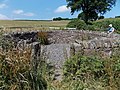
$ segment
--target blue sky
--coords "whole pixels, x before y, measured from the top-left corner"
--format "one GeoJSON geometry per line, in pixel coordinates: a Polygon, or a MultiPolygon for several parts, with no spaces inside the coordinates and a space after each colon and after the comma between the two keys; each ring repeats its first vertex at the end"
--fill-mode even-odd
{"type": "MultiPolygon", "coordinates": [[[[66,8],[66,0],[0,0],[0,17],[1,21],[3,19],[11,19],[9,20],[18,19],[39,19],[44,20],[51,19],[55,17],[72,18],[73,18],[77,17],[78,13],[76,13],[73,15],[70,14],[70,9],[66,8]]],[[[120,0],[117,0],[116,5],[111,11],[106,13],[105,16],[107,18],[111,17],[120,16],[120,0]]]]}

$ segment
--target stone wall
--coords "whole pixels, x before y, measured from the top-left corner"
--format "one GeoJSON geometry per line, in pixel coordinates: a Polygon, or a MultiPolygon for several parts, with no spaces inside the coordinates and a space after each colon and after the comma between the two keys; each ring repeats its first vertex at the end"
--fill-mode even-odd
{"type": "MultiPolygon", "coordinates": [[[[13,42],[15,47],[19,48],[20,50],[24,50],[24,47],[31,47],[33,48],[33,52],[32,55],[35,59],[37,62],[40,55],[40,58],[46,60],[47,63],[50,63],[55,66],[55,78],[58,80],[62,79],[61,78],[61,69],[66,59],[67,59],[76,54],[89,55],[93,55],[98,54],[102,56],[102,57],[111,56],[112,52],[113,54],[113,49],[120,49],[120,35],[118,34],[114,34],[110,36],[106,36],[108,35],[104,32],[91,31],[73,30],[60,30],[58,31],[53,30],[49,31],[38,31],[22,32],[18,32],[14,33],[6,34],[3,35],[3,41],[5,42],[9,41],[13,42]],[[39,40],[39,33],[40,33],[42,32],[46,33],[49,44],[47,45],[42,45],[38,48],[34,48],[39,45],[40,41],[39,40]],[[37,60],[35,55],[39,56],[38,57],[37,60]],[[39,53],[36,52],[39,51],[39,53]]],[[[35,64],[37,65],[36,62],[35,64]]]]}
{"type": "Polygon", "coordinates": [[[24,48],[22,47],[28,46],[36,42],[39,42],[38,38],[38,34],[39,32],[43,32],[47,33],[47,37],[48,39],[49,45],[41,45],[41,56],[49,62],[50,62],[54,63],[57,67],[57,68],[61,67],[66,59],[70,57],[70,56],[80,52],[87,55],[89,52],[89,54],[91,53],[92,55],[92,52],[102,50],[102,51],[107,53],[110,54],[112,48],[120,48],[120,35],[118,34],[114,34],[110,36],[106,36],[108,35],[104,32],[91,31],[75,30],[56,30],[58,31],[52,30],[48,31],[40,31],[22,32],[13,33],[9,34],[5,34],[4,37],[5,37],[7,41],[8,39],[14,42],[15,46],[20,48],[20,47],[24,48]]]}

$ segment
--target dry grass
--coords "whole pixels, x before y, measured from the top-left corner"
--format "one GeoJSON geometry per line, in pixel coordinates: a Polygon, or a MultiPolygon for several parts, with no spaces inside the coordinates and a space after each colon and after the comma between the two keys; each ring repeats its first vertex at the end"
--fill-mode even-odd
{"type": "Polygon", "coordinates": [[[19,50],[14,48],[15,49],[9,50],[6,52],[0,51],[0,76],[3,78],[0,78],[0,89],[5,90],[21,90],[23,88],[27,90],[29,90],[30,86],[29,88],[29,83],[26,77],[26,75],[31,69],[31,63],[30,65],[31,61],[30,62],[31,58],[30,60],[31,56],[31,49],[26,48],[26,50],[22,51],[19,50]]]}
{"type": "Polygon", "coordinates": [[[29,21],[31,20],[26,21],[20,20],[22,21],[17,20],[19,21],[11,20],[0,20],[0,28],[3,29],[4,29],[5,33],[10,32],[18,32],[25,31],[29,31],[33,30],[31,31],[36,30],[47,30],[52,29],[48,27],[53,27],[61,29],[65,27],[66,27],[66,25],[71,21],[67,20],[63,21],[65,20],[62,21],[50,21],[52,20],[44,21],[31,21],[33,20],[29,21]]]}
{"type": "Polygon", "coordinates": [[[23,49],[15,48],[13,46],[13,48],[6,50],[0,49],[0,90],[41,90],[39,89],[43,90],[47,90],[45,89],[47,85],[45,80],[44,79],[40,74],[38,71],[37,66],[33,64],[38,62],[33,58],[32,48],[30,47],[25,47],[23,51],[23,49]],[[34,70],[35,69],[37,70],[34,70]]]}

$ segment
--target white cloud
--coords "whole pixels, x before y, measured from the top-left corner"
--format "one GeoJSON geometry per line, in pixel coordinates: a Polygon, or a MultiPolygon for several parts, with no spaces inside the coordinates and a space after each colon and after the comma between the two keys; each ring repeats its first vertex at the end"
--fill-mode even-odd
{"type": "Polygon", "coordinates": [[[25,13],[22,15],[27,16],[34,16],[36,14],[32,13],[28,12],[30,13],[25,13]]]}
{"type": "Polygon", "coordinates": [[[21,14],[25,12],[22,10],[14,10],[13,13],[16,14],[21,14]]]}
{"type": "Polygon", "coordinates": [[[1,8],[6,8],[7,6],[7,5],[3,3],[4,4],[0,4],[0,8],[3,9],[1,8]]]}
{"type": "Polygon", "coordinates": [[[0,20],[6,20],[11,19],[6,16],[6,15],[0,14],[0,20]]]}
{"type": "Polygon", "coordinates": [[[69,11],[70,9],[65,6],[67,5],[63,5],[59,7],[55,10],[55,13],[61,13],[69,11]]]}
{"type": "Polygon", "coordinates": [[[27,16],[34,16],[36,14],[29,12],[24,12],[23,10],[17,9],[19,10],[14,10],[13,13],[18,15],[27,16]]]}

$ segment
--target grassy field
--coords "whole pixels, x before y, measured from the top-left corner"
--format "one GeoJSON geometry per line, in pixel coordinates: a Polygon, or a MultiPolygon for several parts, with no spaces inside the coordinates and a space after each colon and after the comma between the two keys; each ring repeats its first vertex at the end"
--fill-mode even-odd
{"type": "Polygon", "coordinates": [[[67,20],[58,21],[46,20],[0,20],[0,28],[3,29],[3,27],[5,32],[18,31],[24,31],[29,30],[27,31],[34,30],[46,30],[58,28],[56,29],[62,29],[66,27],[66,25],[71,21],[67,20]]]}
{"type": "Polygon", "coordinates": [[[39,21],[25,20],[27,21],[23,20],[19,21],[21,20],[0,20],[0,26],[9,27],[65,27],[68,23],[69,21],[68,20],[62,21],[54,21],[47,20],[45,21],[46,20],[41,21],[43,20],[39,21]]]}

